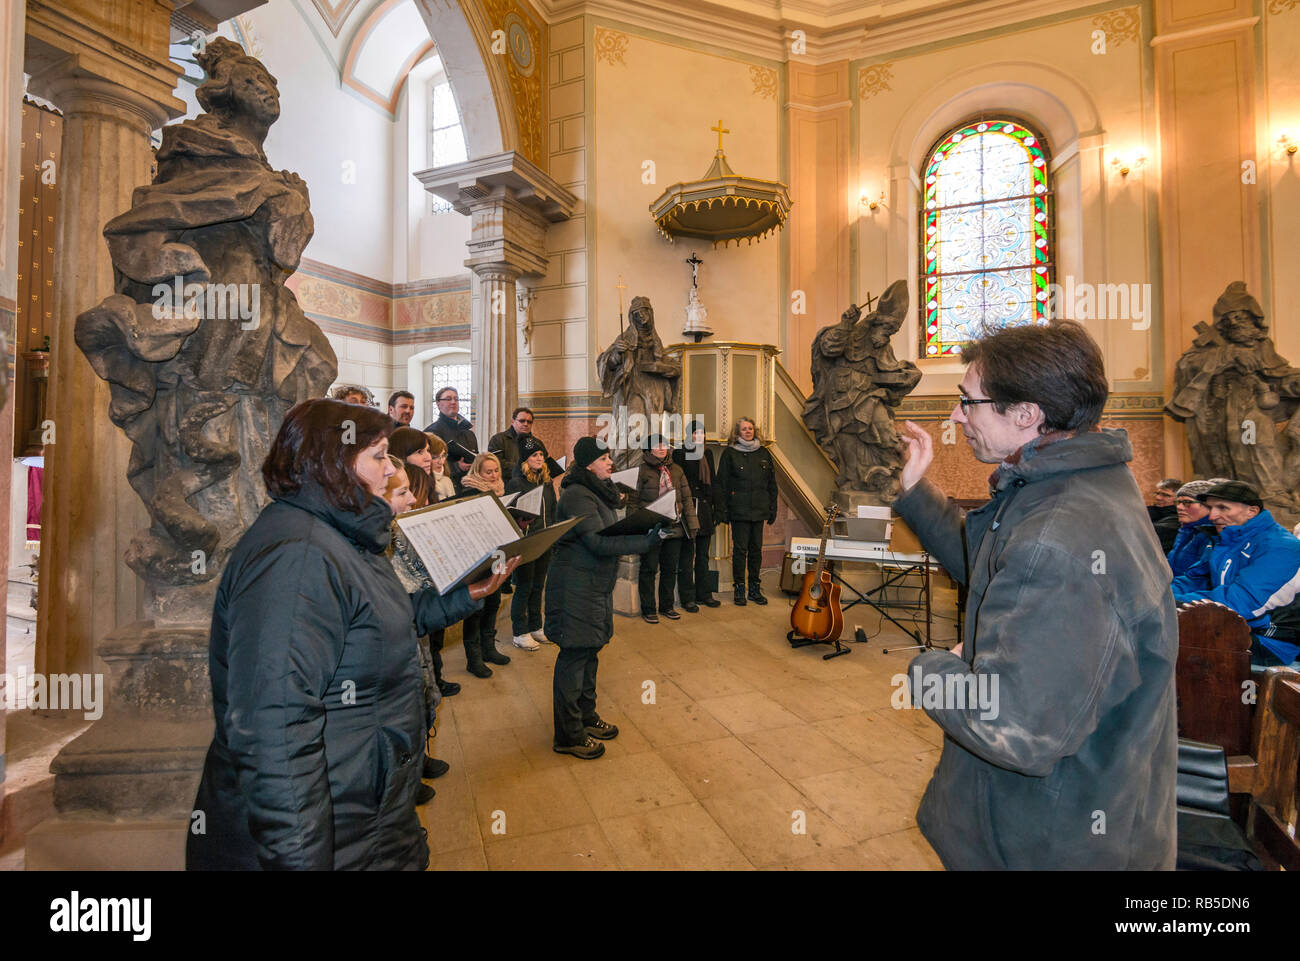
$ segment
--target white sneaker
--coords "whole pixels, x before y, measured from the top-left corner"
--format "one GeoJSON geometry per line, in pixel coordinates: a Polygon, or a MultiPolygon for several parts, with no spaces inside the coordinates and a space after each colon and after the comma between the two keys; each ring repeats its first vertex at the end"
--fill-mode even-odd
{"type": "Polygon", "coordinates": [[[539,649],[540,645],[528,635],[514,636],[512,642],[515,646],[525,650],[534,651],[539,649]]]}
{"type": "Polygon", "coordinates": [[[542,643],[552,643],[546,636],[543,629],[539,629],[530,633],[531,637],[536,641],[542,643]]]}

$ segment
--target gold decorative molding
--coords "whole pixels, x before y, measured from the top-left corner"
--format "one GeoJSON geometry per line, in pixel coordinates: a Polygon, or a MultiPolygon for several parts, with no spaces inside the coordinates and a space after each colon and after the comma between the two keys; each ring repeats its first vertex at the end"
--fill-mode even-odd
{"type": "Polygon", "coordinates": [[[505,55],[491,53],[490,40],[487,56],[500,56],[503,61],[513,103],[518,133],[518,152],[544,170],[546,164],[545,118],[542,83],[545,70],[538,67],[546,63],[546,50],[539,20],[530,8],[517,0],[480,0],[491,31],[500,30],[504,32],[507,47],[505,55]]]}
{"type": "Polygon", "coordinates": [[[775,100],[777,95],[777,74],[775,69],[756,65],[751,65],[749,69],[753,88],[753,93],[763,99],[775,100]]]}
{"type": "Polygon", "coordinates": [[[1282,14],[1296,8],[1300,4],[1300,0],[1269,0],[1268,11],[1271,14],[1282,14]]]}
{"type": "Polygon", "coordinates": [[[858,92],[860,100],[866,100],[882,92],[892,90],[890,82],[893,78],[892,69],[892,61],[863,68],[859,71],[858,80],[858,92]]]}
{"type": "MultiPolygon", "coordinates": [[[[1119,46],[1137,38],[1140,26],[1140,10],[1136,6],[1106,12],[1092,18],[1093,27],[1104,32],[1107,43],[1119,46]]],[[[1290,0],[1293,4],[1298,0],[1290,0]]]]}
{"type": "Polygon", "coordinates": [[[628,35],[603,27],[596,27],[594,35],[594,47],[597,60],[613,65],[626,65],[624,57],[629,41],[628,35]]]}

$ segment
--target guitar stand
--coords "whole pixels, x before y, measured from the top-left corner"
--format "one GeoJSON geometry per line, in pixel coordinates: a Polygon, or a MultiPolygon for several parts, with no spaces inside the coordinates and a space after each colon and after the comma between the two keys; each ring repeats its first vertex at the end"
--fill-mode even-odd
{"type": "Polygon", "coordinates": [[[793,630],[787,633],[787,640],[794,649],[821,644],[834,645],[835,650],[822,656],[822,660],[828,660],[851,652],[851,648],[845,646],[840,642],[839,638],[823,640],[819,640],[797,636],[793,630]]]}

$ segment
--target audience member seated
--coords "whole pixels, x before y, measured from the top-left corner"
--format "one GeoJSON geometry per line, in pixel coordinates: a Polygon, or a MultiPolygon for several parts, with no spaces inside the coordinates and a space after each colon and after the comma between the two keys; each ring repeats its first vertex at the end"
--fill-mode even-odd
{"type": "Polygon", "coordinates": [[[1172,587],[1177,604],[1206,600],[1222,604],[1246,619],[1253,633],[1252,660],[1258,666],[1288,665],[1300,654],[1300,644],[1265,634],[1271,623],[1269,612],[1291,604],[1300,588],[1300,540],[1276,523],[1253,487],[1241,481],[1222,482],[1196,497],[1209,508],[1209,518],[1218,531],[1218,540],[1188,571],[1173,581],[1172,587]]]}
{"type": "Polygon", "coordinates": [[[1154,505],[1147,507],[1147,511],[1159,538],[1162,551],[1167,554],[1172,548],[1179,529],[1179,525],[1175,503],[1177,491],[1183,486],[1182,481],[1175,478],[1165,478],[1158,483],[1153,495],[1154,505]]]}
{"type": "Polygon", "coordinates": [[[1179,577],[1195,565],[1217,537],[1217,529],[1209,519],[1209,509],[1195,498],[1219,484],[1228,482],[1227,478],[1213,478],[1206,480],[1195,480],[1183,485],[1177,492],[1175,502],[1177,518],[1180,523],[1172,548],[1167,551],[1167,556],[1174,578],[1179,577]]]}

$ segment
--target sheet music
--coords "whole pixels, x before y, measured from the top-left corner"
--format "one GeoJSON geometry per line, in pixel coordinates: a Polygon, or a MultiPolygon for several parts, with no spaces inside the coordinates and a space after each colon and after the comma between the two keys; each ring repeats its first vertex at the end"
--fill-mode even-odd
{"type": "Polygon", "coordinates": [[[515,505],[519,510],[539,517],[542,513],[543,487],[540,485],[518,497],[518,501],[515,505]]]}
{"type": "Polygon", "coordinates": [[[557,459],[556,462],[562,469],[566,469],[567,455],[557,459]]]}
{"type": "Polygon", "coordinates": [[[519,491],[508,495],[501,499],[502,506],[511,507],[520,496],[519,491]]]}
{"type": "Polygon", "coordinates": [[[677,520],[676,497],[676,490],[671,490],[648,505],[644,505],[646,509],[657,513],[670,520],[677,520]]]}
{"type": "Polygon", "coordinates": [[[512,543],[519,535],[493,496],[486,496],[447,502],[446,506],[399,516],[397,522],[424,563],[440,593],[502,545],[512,543]]]}
{"type": "Polygon", "coordinates": [[[638,467],[633,467],[622,471],[614,472],[610,478],[613,483],[635,490],[637,489],[638,476],[640,471],[638,467]]]}

